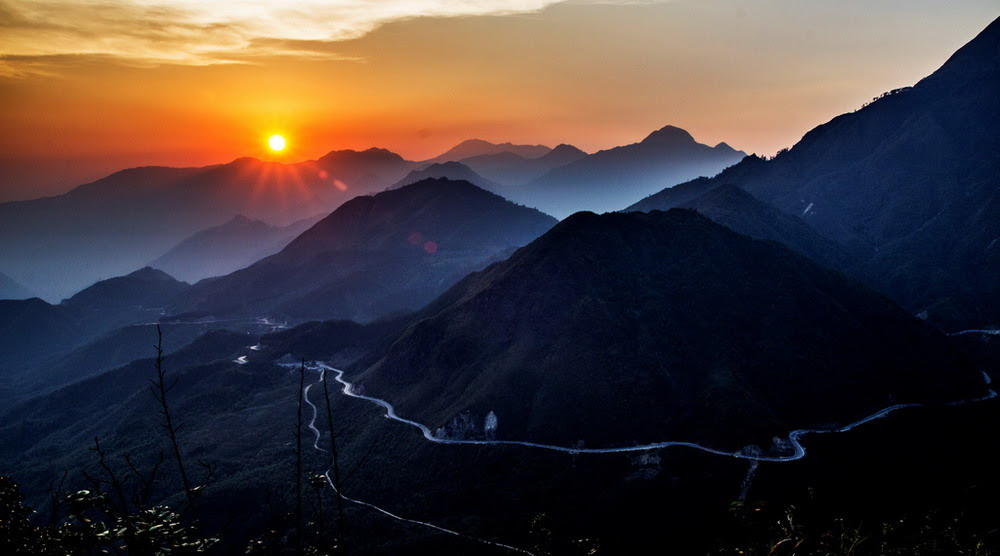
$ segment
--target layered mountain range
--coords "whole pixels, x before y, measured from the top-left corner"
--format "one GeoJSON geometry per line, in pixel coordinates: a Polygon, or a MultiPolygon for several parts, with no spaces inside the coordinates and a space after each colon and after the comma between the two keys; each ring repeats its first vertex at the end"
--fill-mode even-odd
{"type": "Polygon", "coordinates": [[[31,284],[34,291],[49,301],[59,300],[103,278],[127,274],[149,263],[189,281],[230,272],[272,253],[303,229],[303,221],[327,213],[352,198],[432,177],[463,179],[527,206],[552,209],[562,216],[581,209],[616,210],[661,187],[697,175],[712,174],[740,158],[731,149],[718,147],[721,158],[705,154],[693,141],[650,144],[665,131],[661,130],[642,143],[590,155],[571,146],[518,145],[469,139],[430,161],[413,162],[384,149],[333,151],[318,159],[289,165],[243,157],[230,163],[196,168],[147,167],[128,169],[54,197],[0,204],[0,268],[16,282],[31,284]],[[550,187],[564,178],[546,178],[561,169],[593,159],[580,171],[593,179],[585,183],[566,173],[573,187],[550,187]],[[225,238],[238,230],[248,238],[239,248],[225,238]],[[638,169],[616,182],[601,181],[628,168],[638,169]],[[655,187],[633,187],[635,179],[655,183],[655,187]],[[241,218],[262,223],[251,225],[241,218]],[[660,169],[665,175],[651,176],[660,169]]]}
{"type": "Polygon", "coordinates": [[[401,188],[353,199],[307,230],[278,253],[230,275],[201,281],[172,306],[175,312],[197,311],[223,315],[269,315],[299,319],[343,317],[366,322],[393,311],[417,309],[467,274],[505,256],[550,228],[557,221],[533,209],[521,207],[469,183],[444,179],[427,179],[401,188]]]}
{"type": "Polygon", "coordinates": [[[334,151],[317,160],[290,165],[244,158],[225,164],[196,168],[147,167],[124,170],[56,197],[0,204],[0,268],[19,281],[32,284],[39,294],[50,300],[62,299],[102,278],[127,274],[156,259],[190,235],[240,215],[282,226],[329,211],[350,198],[379,189],[400,179],[415,166],[397,155],[381,148],[364,151],[334,151]]]}
{"type": "Polygon", "coordinates": [[[282,227],[271,226],[260,220],[252,220],[242,215],[237,215],[225,223],[198,232],[187,238],[147,265],[162,270],[181,280],[192,283],[205,278],[224,275],[249,265],[280,250],[303,232],[321,219],[322,215],[304,219],[282,227]]]}
{"type": "Polygon", "coordinates": [[[640,142],[598,152],[556,169],[516,189],[511,189],[511,199],[561,218],[580,210],[603,212],[622,209],[638,199],[664,188],[701,176],[713,176],[723,169],[740,161],[746,154],[721,143],[713,147],[699,143],[685,130],[672,126],[666,126],[648,135],[640,142]]]}

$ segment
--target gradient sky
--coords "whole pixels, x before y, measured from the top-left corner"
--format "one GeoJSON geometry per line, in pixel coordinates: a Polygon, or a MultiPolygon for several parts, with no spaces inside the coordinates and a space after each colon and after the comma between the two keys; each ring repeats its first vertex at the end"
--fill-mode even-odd
{"type": "Polygon", "coordinates": [[[277,131],[289,137],[288,162],[316,158],[333,149],[383,146],[411,159],[428,158],[467,138],[554,145],[565,141],[588,151],[634,142],[667,123],[683,127],[705,144],[724,141],[744,151],[768,154],[792,144],[811,128],[890,89],[912,84],[932,71],[1000,14],[1000,0],[933,1],[929,0],[567,0],[360,0],[276,2],[260,0],[0,0],[0,201],[52,195],[124,167],[153,164],[196,165],[224,162],[245,155],[269,158],[264,138],[277,131]]]}

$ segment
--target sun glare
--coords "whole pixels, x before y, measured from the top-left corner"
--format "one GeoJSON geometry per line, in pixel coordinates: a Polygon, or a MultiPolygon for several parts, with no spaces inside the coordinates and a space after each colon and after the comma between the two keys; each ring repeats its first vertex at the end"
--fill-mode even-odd
{"type": "Polygon", "coordinates": [[[284,150],[286,146],[286,140],[282,135],[276,134],[269,137],[268,141],[268,145],[271,150],[277,152],[284,150]]]}

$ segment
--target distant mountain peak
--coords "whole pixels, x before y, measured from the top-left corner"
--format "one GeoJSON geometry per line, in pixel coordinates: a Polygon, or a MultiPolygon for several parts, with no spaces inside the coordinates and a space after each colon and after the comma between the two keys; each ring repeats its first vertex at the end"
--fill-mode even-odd
{"type": "Polygon", "coordinates": [[[234,159],[227,165],[238,166],[243,166],[256,165],[262,163],[260,159],[253,157],[249,156],[245,156],[234,159]]]}
{"type": "Polygon", "coordinates": [[[373,159],[380,160],[402,161],[404,160],[399,154],[384,148],[373,147],[360,151],[349,149],[332,150],[319,159],[318,162],[329,162],[345,158],[367,160],[373,159]]]}
{"type": "Polygon", "coordinates": [[[642,141],[642,144],[650,144],[662,146],[670,146],[695,144],[696,142],[692,135],[685,130],[671,125],[667,125],[662,128],[651,133],[642,141]]]}
{"type": "Polygon", "coordinates": [[[227,224],[245,224],[255,221],[247,217],[242,214],[236,214],[233,218],[228,221],[227,224]]]}
{"type": "Polygon", "coordinates": [[[163,281],[176,282],[176,279],[165,272],[161,270],[153,268],[148,265],[122,277],[125,278],[148,281],[163,281]]]}
{"type": "Polygon", "coordinates": [[[499,185],[485,178],[463,163],[454,161],[433,163],[421,170],[413,170],[404,178],[389,189],[396,189],[416,183],[434,179],[459,180],[473,184],[478,187],[488,190],[497,190],[499,185]]]}
{"type": "Polygon", "coordinates": [[[543,156],[551,151],[549,147],[542,145],[520,145],[509,142],[496,143],[476,138],[463,141],[440,155],[427,161],[430,162],[440,162],[460,160],[483,155],[490,155],[507,152],[527,158],[537,158],[543,156]]]}
{"type": "Polygon", "coordinates": [[[147,266],[124,276],[115,277],[99,281],[62,302],[68,306],[87,307],[94,310],[128,306],[145,305],[162,302],[173,297],[189,285],[174,278],[164,271],[147,266]]]}
{"type": "Polygon", "coordinates": [[[485,145],[495,146],[496,144],[488,141],[477,138],[472,138],[463,141],[456,145],[456,147],[469,146],[487,146],[485,145]]]}
{"type": "Polygon", "coordinates": [[[562,143],[553,148],[549,155],[559,154],[563,154],[567,153],[578,154],[586,155],[586,152],[570,144],[562,143]]]}

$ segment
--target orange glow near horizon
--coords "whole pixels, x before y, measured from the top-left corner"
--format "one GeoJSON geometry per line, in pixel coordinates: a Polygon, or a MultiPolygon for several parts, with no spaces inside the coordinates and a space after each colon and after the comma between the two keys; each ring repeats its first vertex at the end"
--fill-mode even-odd
{"type": "MultiPolygon", "coordinates": [[[[340,38],[270,37],[280,26],[235,26],[231,29],[264,33],[235,40],[222,63],[212,64],[209,46],[190,41],[221,38],[216,32],[173,37],[170,25],[135,44],[135,33],[149,34],[145,19],[121,17],[123,0],[107,0],[104,20],[66,0],[45,4],[75,23],[55,30],[32,8],[0,25],[0,128],[17,132],[0,135],[0,202],[57,194],[124,168],[147,165],[196,166],[223,163],[246,156],[279,162],[314,161],[332,150],[386,148],[409,160],[427,160],[468,139],[554,146],[565,142],[589,152],[635,142],[668,123],[688,130],[697,141],[712,145],[722,141],[747,152],[770,154],[794,144],[808,130],[893,88],[910,85],[932,72],[995,17],[995,5],[985,0],[914,7],[903,11],[861,0],[825,3],[698,0],[561,2],[518,0],[516,10],[501,2],[470,3],[454,14],[456,4],[436,1],[419,5],[444,6],[415,18],[408,10],[419,3],[369,3],[378,20],[359,22],[340,38]],[[86,27],[93,53],[78,53],[79,37],[52,38],[78,23],[86,27]],[[286,138],[283,150],[270,148],[272,134],[286,138]],[[73,10],[68,16],[54,8],[65,4],[73,10]],[[4,25],[22,26],[7,34],[4,25]],[[113,44],[115,52],[98,51],[113,44]]],[[[233,2],[201,6],[214,22],[249,16],[233,2]]],[[[362,15],[319,2],[328,23],[362,15]]],[[[20,0],[10,4],[16,14],[31,2],[20,0]]]]}

